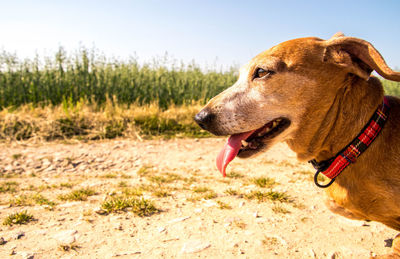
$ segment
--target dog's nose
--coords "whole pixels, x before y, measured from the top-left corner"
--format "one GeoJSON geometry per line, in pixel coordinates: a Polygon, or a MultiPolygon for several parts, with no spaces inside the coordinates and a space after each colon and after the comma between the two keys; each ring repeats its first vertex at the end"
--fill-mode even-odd
{"type": "Polygon", "coordinates": [[[194,119],[196,122],[202,129],[207,130],[209,129],[215,117],[216,116],[207,109],[204,109],[195,115],[194,119]]]}

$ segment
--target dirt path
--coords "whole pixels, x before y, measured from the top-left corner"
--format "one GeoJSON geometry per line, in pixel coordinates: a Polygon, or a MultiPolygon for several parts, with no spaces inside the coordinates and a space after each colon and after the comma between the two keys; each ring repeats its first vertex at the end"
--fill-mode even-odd
{"type": "Polygon", "coordinates": [[[312,179],[313,169],[307,164],[297,163],[294,154],[284,145],[277,145],[267,153],[257,158],[246,160],[237,159],[228,167],[229,177],[223,179],[215,169],[215,157],[224,141],[224,139],[203,139],[154,140],[142,142],[126,140],[73,144],[46,143],[39,145],[1,145],[0,172],[3,176],[0,180],[0,221],[15,212],[26,211],[34,216],[35,220],[24,225],[0,226],[0,244],[2,236],[6,243],[0,246],[0,259],[15,254],[11,258],[222,258],[367,258],[371,253],[380,254],[389,252],[390,239],[395,236],[396,232],[378,223],[351,221],[330,213],[323,204],[323,191],[314,186],[312,179]],[[129,211],[102,215],[101,204],[113,197],[122,197],[127,193],[131,195],[142,195],[145,199],[153,202],[160,212],[148,217],[140,217],[129,211]],[[82,188],[94,191],[85,201],[66,200],[67,194],[82,188]],[[267,187],[261,187],[256,184],[266,183],[267,187]],[[279,198],[282,202],[270,200],[279,198]],[[259,176],[258,182],[253,181],[259,176]]]}

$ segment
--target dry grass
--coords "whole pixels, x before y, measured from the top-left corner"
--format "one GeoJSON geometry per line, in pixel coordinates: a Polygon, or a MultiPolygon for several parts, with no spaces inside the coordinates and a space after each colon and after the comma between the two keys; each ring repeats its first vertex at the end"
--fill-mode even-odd
{"type": "MultiPolygon", "coordinates": [[[[61,105],[57,106],[34,107],[31,105],[25,105],[15,109],[4,109],[0,111],[0,140],[8,140],[6,141],[33,139],[45,140],[68,139],[72,138],[82,140],[112,139],[118,137],[127,137],[136,139],[160,137],[168,138],[175,137],[203,137],[212,135],[197,126],[193,120],[193,116],[200,110],[201,105],[170,106],[167,110],[162,110],[156,105],[151,104],[143,106],[133,105],[116,105],[110,100],[101,106],[97,106],[83,101],[72,106],[61,105]]],[[[14,159],[19,159],[21,155],[16,153],[14,159]]]]}

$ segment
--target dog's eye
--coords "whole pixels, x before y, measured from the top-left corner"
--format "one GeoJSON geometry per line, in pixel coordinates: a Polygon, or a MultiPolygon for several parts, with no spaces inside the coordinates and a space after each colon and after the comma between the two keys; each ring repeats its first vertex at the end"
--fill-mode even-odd
{"type": "Polygon", "coordinates": [[[257,68],[255,71],[253,78],[255,79],[257,78],[261,78],[274,74],[275,72],[270,70],[266,70],[262,68],[257,68]]]}

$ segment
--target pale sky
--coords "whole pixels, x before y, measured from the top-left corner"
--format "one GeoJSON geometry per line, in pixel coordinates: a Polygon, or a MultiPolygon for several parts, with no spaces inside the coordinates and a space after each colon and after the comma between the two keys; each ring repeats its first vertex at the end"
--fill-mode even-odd
{"type": "Polygon", "coordinates": [[[61,45],[69,51],[78,49],[81,44],[89,48],[94,46],[108,56],[126,58],[136,54],[140,61],[149,60],[153,57],[163,56],[166,51],[174,58],[187,63],[194,60],[201,65],[215,63],[219,66],[241,65],[257,54],[283,41],[298,37],[315,36],[326,39],[339,30],[347,35],[362,38],[372,43],[381,53],[391,67],[400,69],[400,0],[328,1],[318,0],[310,1],[282,1],[190,0],[144,0],[140,1],[64,0],[8,1],[0,0],[0,48],[9,52],[15,52],[21,57],[32,57],[36,51],[40,55],[53,53],[61,45]]]}

